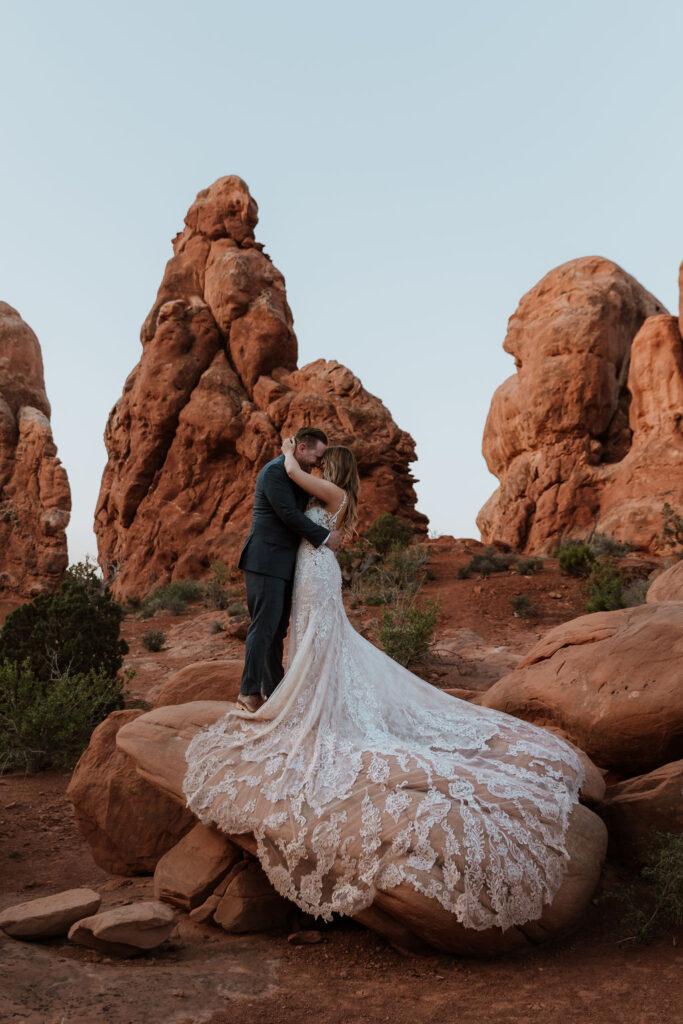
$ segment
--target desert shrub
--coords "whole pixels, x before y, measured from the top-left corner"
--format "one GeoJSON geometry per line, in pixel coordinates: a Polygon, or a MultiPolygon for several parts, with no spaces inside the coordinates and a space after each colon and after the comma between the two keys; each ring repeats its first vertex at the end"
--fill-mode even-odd
{"type": "Polygon", "coordinates": [[[38,676],[27,659],[20,665],[5,658],[0,664],[0,772],[16,770],[37,771],[52,767],[71,769],[88,744],[92,731],[108,714],[123,707],[123,683],[100,669],[93,669],[86,673],[64,673],[52,678],[38,676]]]}
{"type": "Polygon", "coordinates": [[[225,610],[236,597],[235,591],[231,586],[236,574],[236,570],[219,561],[215,561],[211,563],[211,576],[203,583],[203,593],[210,606],[218,610],[225,610]]]}
{"type": "Polygon", "coordinates": [[[652,582],[652,580],[646,577],[639,577],[632,580],[623,587],[623,597],[624,607],[631,607],[643,604],[646,602],[647,593],[652,582]]]}
{"type": "Polygon", "coordinates": [[[391,603],[401,595],[412,597],[417,593],[427,578],[429,555],[428,549],[424,545],[414,544],[407,547],[394,546],[384,557],[368,568],[362,579],[361,592],[365,605],[382,605],[391,603]]]}
{"type": "Polygon", "coordinates": [[[386,555],[394,547],[406,547],[414,540],[414,531],[412,525],[407,521],[390,513],[384,513],[377,518],[366,531],[365,537],[369,544],[381,555],[386,555]]]}
{"type": "Polygon", "coordinates": [[[146,650],[153,652],[157,652],[161,651],[166,641],[166,636],[164,632],[160,630],[150,630],[142,634],[141,641],[146,650]]]}
{"type": "Polygon", "coordinates": [[[518,561],[518,556],[511,552],[501,552],[493,546],[487,546],[484,551],[474,555],[467,566],[459,568],[456,576],[461,579],[468,578],[475,573],[485,578],[494,573],[506,571],[518,561]]]}
{"type": "Polygon", "coordinates": [[[588,544],[576,541],[577,542],[569,542],[559,550],[557,554],[560,572],[574,577],[588,576],[596,557],[588,544]]]}
{"type": "Polygon", "coordinates": [[[201,600],[204,595],[204,587],[199,583],[192,580],[178,580],[157,588],[146,597],[142,606],[142,618],[148,618],[159,610],[166,610],[175,615],[180,614],[186,610],[188,604],[201,600]]]}
{"type": "Polygon", "coordinates": [[[227,606],[227,613],[231,616],[246,615],[248,610],[245,604],[241,602],[233,602],[227,606]]]}
{"type": "Polygon", "coordinates": [[[541,571],[543,567],[543,561],[541,558],[533,557],[521,559],[516,563],[515,568],[518,573],[522,575],[531,575],[541,571]]]}
{"type": "Polygon", "coordinates": [[[92,565],[85,561],[69,568],[61,585],[54,594],[37,596],[33,601],[20,606],[8,616],[0,633],[0,658],[27,664],[36,677],[44,681],[58,677],[84,675],[97,670],[112,679],[119,670],[129,646],[120,637],[120,624],[124,613],[120,605],[113,600],[92,565]]]}
{"type": "Polygon", "coordinates": [[[585,611],[589,613],[619,609],[624,607],[623,579],[618,569],[608,558],[600,557],[594,562],[584,587],[584,591],[586,598],[585,611]]]}
{"type": "Polygon", "coordinates": [[[510,604],[516,617],[527,618],[536,617],[539,613],[539,608],[527,595],[519,593],[513,596],[510,600],[510,604]]]}
{"type": "Polygon", "coordinates": [[[208,629],[209,634],[212,635],[225,631],[225,628],[221,622],[216,619],[209,624],[208,629]]]}
{"type": "Polygon", "coordinates": [[[353,589],[358,589],[363,578],[370,568],[378,562],[380,558],[379,554],[365,538],[360,538],[354,544],[346,546],[337,553],[337,557],[340,567],[344,586],[353,589]]]}
{"type": "Polygon", "coordinates": [[[426,602],[421,608],[414,599],[404,598],[395,603],[392,608],[383,610],[381,627],[378,636],[386,654],[403,666],[407,666],[421,659],[427,654],[432,642],[436,620],[440,610],[439,602],[426,602]]]}
{"type": "Polygon", "coordinates": [[[683,558],[683,518],[667,501],[662,508],[661,513],[663,521],[662,536],[662,540],[664,545],[672,548],[679,558],[683,558]]]}
{"type": "Polygon", "coordinates": [[[590,549],[596,557],[606,556],[610,557],[619,558],[629,553],[633,546],[628,542],[620,542],[610,535],[597,532],[592,533],[587,542],[590,549]]]}
{"type": "Polygon", "coordinates": [[[645,862],[640,869],[639,886],[633,883],[618,890],[610,890],[599,897],[599,901],[616,900],[624,905],[623,925],[631,932],[623,941],[631,940],[645,942],[672,927],[683,924],[683,835],[654,831],[648,843],[645,852],[645,862]]]}

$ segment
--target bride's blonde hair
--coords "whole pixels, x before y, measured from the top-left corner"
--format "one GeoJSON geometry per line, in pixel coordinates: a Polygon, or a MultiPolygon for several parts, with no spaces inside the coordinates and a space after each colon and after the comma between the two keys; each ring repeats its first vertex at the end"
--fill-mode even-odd
{"type": "Polygon", "coordinates": [[[335,484],[344,490],[347,496],[347,502],[336,525],[337,529],[343,530],[347,537],[352,537],[358,519],[357,508],[360,483],[357,465],[355,457],[350,449],[344,446],[331,446],[326,449],[324,456],[323,478],[335,484]]]}

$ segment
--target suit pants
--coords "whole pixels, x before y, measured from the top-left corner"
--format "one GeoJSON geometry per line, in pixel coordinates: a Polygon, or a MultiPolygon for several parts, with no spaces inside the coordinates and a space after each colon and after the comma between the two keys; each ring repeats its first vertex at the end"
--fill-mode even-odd
{"type": "Polygon", "coordinates": [[[258,694],[269,697],[283,677],[283,646],[288,627],[291,608],[293,583],[292,581],[243,570],[246,584],[247,601],[251,622],[246,639],[245,661],[240,690],[243,695],[258,694]]]}

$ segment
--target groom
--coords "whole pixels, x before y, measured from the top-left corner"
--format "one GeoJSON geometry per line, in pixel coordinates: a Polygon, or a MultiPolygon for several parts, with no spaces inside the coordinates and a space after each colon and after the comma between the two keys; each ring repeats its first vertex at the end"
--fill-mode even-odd
{"type": "MultiPolygon", "coordinates": [[[[249,711],[256,711],[270,695],[283,677],[283,642],[288,629],[297,549],[301,538],[307,539],[316,547],[326,543],[335,553],[342,545],[342,534],[336,530],[330,532],[303,515],[309,496],[289,478],[284,467],[284,456],[280,455],[265,465],[257,477],[251,530],[240,555],[239,566],[244,574],[251,622],[246,639],[245,661],[238,704],[249,711]]],[[[313,427],[305,427],[296,432],[294,455],[301,468],[307,472],[321,466],[328,441],[323,431],[313,427]]]]}

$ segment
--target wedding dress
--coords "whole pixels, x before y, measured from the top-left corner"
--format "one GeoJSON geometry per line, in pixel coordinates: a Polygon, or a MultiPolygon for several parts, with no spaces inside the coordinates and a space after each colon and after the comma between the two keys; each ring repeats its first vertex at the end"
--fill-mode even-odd
{"type": "MultiPolygon", "coordinates": [[[[352,916],[371,904],[376,893],[406,882],[453,913],[465,927],[480,930],[495,926],[504,929],[539,917],[562,883],[568,856],[564,843],[569,816],[585,774],[575,750],[554,735],[503,713],[473,705],[443,693],[392,660],[352,628],[342,603],[341,572],[332,550],[302,541],[297,554],[287,671],[270,699],[254,714],[236,709],[193,737],[186,751],[188,769],[182,786],[189,807],[200,820],[229,834],[254,833],[260,864],[277,891],[311,914],[329,920],[334,912],[352,916]]],[[[331,530],[347,499],[333,516],[315,503],[305,514],[331,530]]]]}

